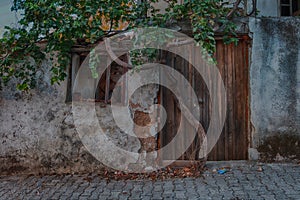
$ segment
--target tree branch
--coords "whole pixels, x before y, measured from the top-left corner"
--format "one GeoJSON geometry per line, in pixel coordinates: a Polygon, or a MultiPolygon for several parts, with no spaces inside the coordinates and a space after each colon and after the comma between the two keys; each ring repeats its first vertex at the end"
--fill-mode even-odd
{"type": "Polygon", "coordinates": [[[234,6],[230,12],[228,13],[226,17],[230,19],[231,17],[232,19],[233,14],[237,11],[238,7],[242,0],[237,0],[234,5],[234,6]]]}

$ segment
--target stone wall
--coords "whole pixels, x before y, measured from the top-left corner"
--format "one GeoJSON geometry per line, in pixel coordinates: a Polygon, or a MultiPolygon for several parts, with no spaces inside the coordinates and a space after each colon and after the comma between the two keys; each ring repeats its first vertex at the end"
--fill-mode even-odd
{"type": "Polygon", "coordinates": [[[250,19],[250,30],[253,34],[252,55],[250,71],[251,109],[252,135],[252,148],[258,148],[261,154],[261,158],[282,160],[284,158],[300,158],[300,59],[300,18],[287,17],[285,18],[254,18],[250,19]]]}
{"type": "MultiPolygon", "coordinates": [[[[43,70],[47,72],[40,79],[37,89],[30,92],[30,94],[22,94],[18,91],[16,91],[13,83],[3,89],[0,94],[0,174],[19,173],[77,173],[103,171],[104,166],[90,154],[82,143],[74,125],[72,111],[72,102],[66,103],[67,89],[67,80],[60,85],[51,86],[50,83],[49,61],[43,62],[43,70]]],[[[112,115],[110,107],[103,103],[96,103],[96,113],[99,120],[99,124],[106,130],[110,140],[123,149],[134,152],[140,152],[155,149],[156,145],[155,137],[149,140],[139,140],[138,138],[129,136],[116,125],[112,115]]],[[[158,87],[154,85],[150,85],[138,90],[134,93],[131,103],[132,119],[138,119],[137,124],[151,128],[157,126],[148,122],[148,114],[154,112],[150,108],[157,96],[158,87]]],[[[154,161],[157,157],[152,157],[150,161],[154,161]]]]}

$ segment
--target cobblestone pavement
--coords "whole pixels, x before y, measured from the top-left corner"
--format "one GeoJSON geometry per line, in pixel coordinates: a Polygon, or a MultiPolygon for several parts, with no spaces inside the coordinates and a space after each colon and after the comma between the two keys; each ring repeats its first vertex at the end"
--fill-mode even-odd
{"type": "Polygon", "coordinates": [[[41,177],[29,176],[0,176],[0,200],[15,199],[206,199],[280,199],[300,199],[300,165],[294,164],[262,164],[260,170],[260,165],[256,163],[239,162],[229,163],[219,163],[207,163],[208,169],[201,178],[194,178],[174,179],[161,181],[141,180],[105,181],[94,175],[91,179],[86,179],[87,175],[45,176],[41,177]],[[219,167],[230,167],[229,171],[222,175],[215,172],[219,167]]]}

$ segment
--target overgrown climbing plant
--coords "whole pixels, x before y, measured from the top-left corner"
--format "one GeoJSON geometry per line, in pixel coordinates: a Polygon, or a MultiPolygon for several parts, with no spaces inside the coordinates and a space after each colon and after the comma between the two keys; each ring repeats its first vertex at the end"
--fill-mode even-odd
{"type": "Polygon", "coordinates": [[[1,46],[0,53],[1,57],[0,66],[0,84],[6,83],[13,78],[18,81],[17,89],[26,90],[35,87],[39,74],[43,73],[41,66],[42,62],[48,54],[53,62],[51,69],[52,74],[51,81],[52,84],[61,82],[67,77],[66,69],[70,61],[70,50],[73,45],[78,44],[93,44],[102,39],[116,33],[136,27],[155,26],[164,27],[168,24],[173,23],[179,20],[190,20],[195,40],[204,47],[210,55],[215,52],[215,43],[214,34],[216,29],[221,27],[228,41],[235,40],[228,36],[234,35],[234,31],[235,27],[228,17],[230,9],[223,0],[187,0],[182,4],[178,4],[176,0],[164,0],[169,4],[164,15],[160,14],[154,5],[159,0],[145,0],[141,1],[135,0],[15,0],[11,10],[22,13],[18,27],[6,27],[6,31],[0,41],[1,46]]]}

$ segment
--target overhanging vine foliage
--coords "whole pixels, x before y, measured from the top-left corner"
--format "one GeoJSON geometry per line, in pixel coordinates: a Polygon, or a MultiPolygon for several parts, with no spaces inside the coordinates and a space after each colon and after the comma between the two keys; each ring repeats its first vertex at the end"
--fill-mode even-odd
{"type": "MultiPolygon", "coordinates": [[[[117,33],[136,27],[154,26],[165,27],[169,24],[181,20],[188,20],[191,24],[195,39],[209,54],[213,54],[215,50],[215,40],[214,36],[216,29],[222,29],[224,36],[225,42],[236,42],[235,33],[235,26],[231,19],[233,15],[232,8],[224,0],[185,0],[182,4],[178,4],[176,0],[163,0],[168,4],[165,14],[160,14],[159,10],[154,6],[159,0],[145,0],[141,1],[135,0],[15,0],[11,10],[22,13],[22,18],[18,21],[19,27],[6,27],[6,31],[0,41],[1,46],[0,53],[1,57],[0,66],[0,82],[5,84],[13,78],[18,81],[17,88],[21,90],[27,90],[35,87],[38,79],[37,74],[41,72],[41,63],[45,59],[46,55],[50,55],[50,60],[54,61],[51,70],[52,75],[51,80],[52,84],[61,82],[67,77],[66,69],[70,61],[70,50],[74,44],[94,44],[98,41],[117,33]]],[[[238,5],[241,1],[236,2],[238,5]]]]}

